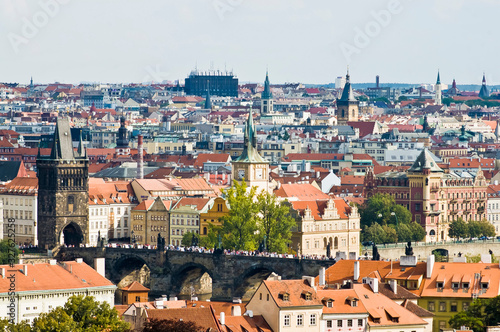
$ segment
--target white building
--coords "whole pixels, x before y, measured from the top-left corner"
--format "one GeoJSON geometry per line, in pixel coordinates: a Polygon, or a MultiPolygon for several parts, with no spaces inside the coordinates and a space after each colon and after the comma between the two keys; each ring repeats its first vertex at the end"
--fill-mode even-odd
{"type": "Polygon", "coordinates": [[[16,323],[26,320],[30,323],[42,313],[46,313],[59,306],[63,306],[71,296],[77,295],[92,296],[98,301],[108,303],[112,308],[114,304],[114,294],[116,286],[104,277],[104,258],[97,258],[95,263],[99,271],[94,270],[81,259],[74,261],[62,262],[58,263],[54,260],[50,260],[49,263],[27,264],[16,264],[13,269],[8,265],[1,265],[0,290],[0,318],[12,319],[16,323]],[[9,291],[11,283],[15,283],[15,293],[9,291]]]}
{"type": "Polygon", "coordinates": [[[488,196],[487,205],[487,220],[495,227],[496,235],[500,235],[500,185],[496,184],[494,185],[489,185],[487,189],[487,198],[488,196]]]}
{"type": "MultiPolygon", "coordinates": [[[[0,193],[0,199],[3,204],[3,219],[6,220],[10,218],[14,218],[14,229],[15,233],[13,239],[17,245],[38,245],[37,232],[37,198],[38,182],[37,178],[21,177],[17,177],[3,187],[0,193]]],[[[3,232],[6,237],[8,233],[6,232],[7,223],[3,223],[3,232]]]]}

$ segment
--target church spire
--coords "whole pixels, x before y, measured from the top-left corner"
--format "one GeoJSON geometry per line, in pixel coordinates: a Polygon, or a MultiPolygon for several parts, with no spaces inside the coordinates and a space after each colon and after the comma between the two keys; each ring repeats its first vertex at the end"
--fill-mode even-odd
{"type": "Polygon", "coordinates": [[[83,133],[82,135],[83,129],[80,129],[80,134],[78,150],[78,156],[81,157],[85,157],[85,149],[83,145],[83,133]]]}
{"type": "Polygon", "coordinates": [[[209,80],[207,80],[207,92],[205,102],[205,109],[212,109],[211,99],[210,97],[210,93],[209,80]]]}
{"type": "Polygon", "coordinates": [[[261,99],[272,99],[273,97],[272,93],[270,89],[270,84],[267,70],[266,72],[266,76],[264,84],[264,90],[262,93],[261,99]]]}
{"type": "Polygon", "coordinates": [[[250,108],[249,114],[245,129],[244,136],[244,148],[242,153],[234,162],[259,163],[268,163],[259,155],[257,148],[257,142],[254,124],[253,121],[253,115],[252,108],[250,108]]]}
{"type": "Polygon", "coordinates": [[[441,84],[440,77],[440,73],[438,69],[438,71],[436,85],[441,84]]]}
{"type": "Polygon", "coordinates": [[[483,74],[482,85],[478,96],[481,98],[489,97],[489,92],[486,83],[485,74],[483,71],[483,74]]]}

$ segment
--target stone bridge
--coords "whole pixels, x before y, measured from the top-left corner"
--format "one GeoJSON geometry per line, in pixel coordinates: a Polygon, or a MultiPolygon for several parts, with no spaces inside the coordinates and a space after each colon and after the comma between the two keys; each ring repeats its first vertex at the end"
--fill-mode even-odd
{"type": "MultiPolygon", "coordinates": [[[[491,239],[489,240],[477,240],[473,242],[456,242],[426,243],[420,242],[416,243],[412,242],[413,251],[418,260],[426,260],[429,255],[431,255],[434,250],[437,250],[442,253],[447,251],[450,262],[453,261],[453,257],[457,257],[460,253],[464,256],[476,256],[482,254],[488,254],[490,249],[495,257],[500,257],[500,241],[496,239],[491,239]]],[[[386,244],[388,245],[378,244],[377,246],[381,259],[385,259],[394,260],[398,259],[405,254],[405,247],[406,243],[400,243],[396,244],[386,244]]],[[[372,255],[372,247],[362,247],[360,254],[362,258],[365,254],[372,255]]]]}
{"type": "Polygon", "coordinates": [[[140,270],[145,264],[150,272],[150,278],[149,287],[153,295],[170,294],[179,294],[182,287],[192,273],[201,274],[207,273],[212,278],[212,300],[230,300],[234,297],[242,297],[252,285],[250,284],[264,279],[273,272],[279,275],[284,279],[296,279],[306,275],[311,276],[317,276],[321,267],[329,268],[335,261],[287,258],[276,258],[266,257],[199,253],[168,250],[163,251],[150,249],[112,248],[91,247],[93,248],[61,248],[58,254],[58,260],[73,260],[81,257],[89,266],[94,266],[94,258],[105,258],[106,277],[117,285],[126,274],[133,270],[140,270]]]}

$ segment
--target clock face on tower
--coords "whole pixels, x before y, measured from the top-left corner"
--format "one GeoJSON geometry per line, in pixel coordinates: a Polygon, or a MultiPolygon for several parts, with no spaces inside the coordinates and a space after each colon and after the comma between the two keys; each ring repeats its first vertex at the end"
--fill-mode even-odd
{"type": "Polygon", "coordinates": [[[240,169],[239,171],[238,169],[238,179],[240,179],[240,180],[244,178],[245,176],[245,171],[244,169],[240,169]]]}
{"type": "Polygon", "coordinates": [[[256,179],[262,179],[263,177],[263,170],[261,169],[256,169],[255,175],[256,173],[256,179]]]}

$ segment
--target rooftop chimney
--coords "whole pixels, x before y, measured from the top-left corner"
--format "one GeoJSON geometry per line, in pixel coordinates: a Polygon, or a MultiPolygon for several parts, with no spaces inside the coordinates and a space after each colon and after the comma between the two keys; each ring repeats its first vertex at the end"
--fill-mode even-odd
{"type": "Polygon", "coordinates": [[[378,90],[379,86],[379,75],[377,75],[376,78],[376,87],[378,90]]]}
{"type": "Polygon", "coordinates": [[[28,266],[29,265],[25,264],[23,266],[23,274],[27,276],[28,274],[28,266]]]}
{"type": "Polygon", "coordinates": [[[233,305],[231,309],[231,316],[241,316],[241,306],[237,305],[233,305]]]}
{"type": "Polygon", "coordinates": [[[221,325],[225,325],[225,314],[226,313],[222,312],[220,314],[220,323],[221,325]]]}
{"type": "Polygon", "coordinates": [[[105,258],[95,258],[94,261],[94,267],[97,272],[102,276],[105,277],[105,258]]]}
{"type": "Polygon", "coordinates": [[[325,286],[325,267],[321,267],[319,271],[319,286],[325,286]]]}
{"type": "Polygon", "coordinates": [[[393,279],[391,279],[390,281],[389,279],[389,284],[394,294],[397,294],[397,281],[393,279]]]}
{"type": "Polygon", "coordinates": [[[426,273],[426,278],[431,278],[434,264],[435,264],[435,256],[433,255],[429,255],[427,260],[426,273]]]}
{"type": "Polygon", "coordinates": [[[355,261],[354,264],[354,274],[353,278],[355,283],[357,283],[359,279],[360,275],[360,263],[359,261],[355,261]]]}
{"type": "Polygon", "coordinates": [[[138,137],[138,150],[137,169],[137,179],[143,179],[144,174],[143,167],[143,137],[144,136],[140,135],[138,137]]]}
{"type": "Polygon", "coordinates": [[[6,276],[6,269],[5,268],[1,268],[1,272],[2,278],[3,280],[6,276]]]}

